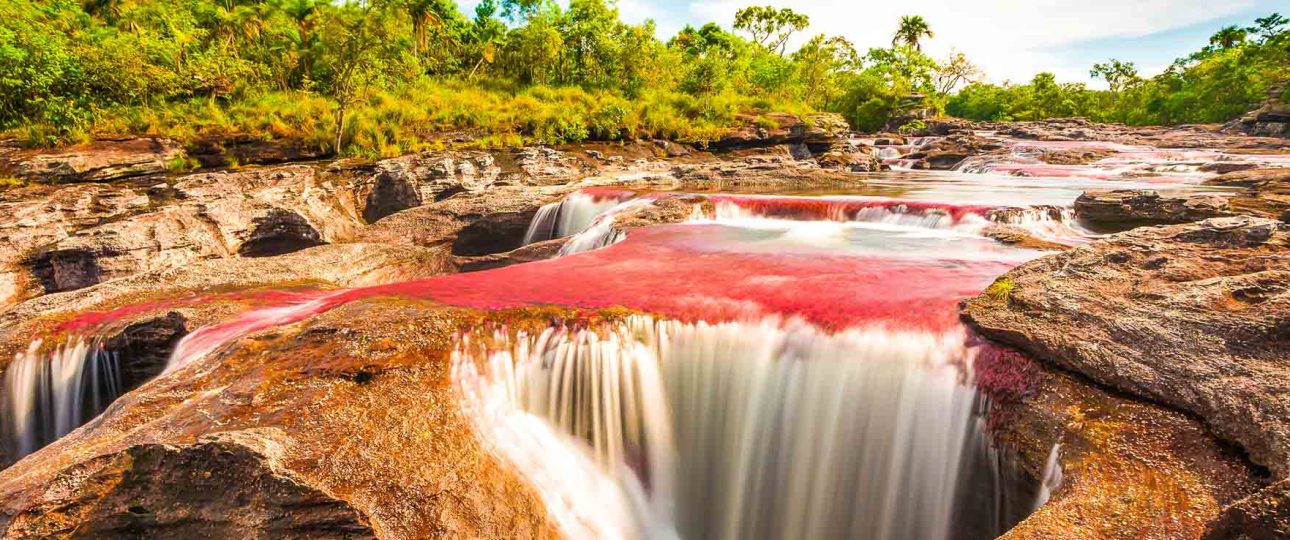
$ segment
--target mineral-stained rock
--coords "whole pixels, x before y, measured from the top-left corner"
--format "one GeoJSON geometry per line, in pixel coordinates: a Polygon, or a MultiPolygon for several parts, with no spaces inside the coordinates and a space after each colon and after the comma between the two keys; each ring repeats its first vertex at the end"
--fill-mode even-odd
{"type": "Polygon", "coordinates": [[[814,151],[822,151],[835,143],[839,137],[849,131],[849,126],[840,115],[829,113],[814,114],[801,117],[785,113],[768,113],[763,115],[742,115],[738,117],[741,125],[712,143],[711,147],[720,151],[754,148],[791,144],[805,144],[814,151]]]}
{"type": "Polygon", "coordinates": [[[483,152],[425,152],[379,161],[373,166],[371,172],[359,175],[354,186],[355,197],[363,218],[370,223],[396,212],[440,200],[459,192],[484,190],[498,180],[502,172],[491,155],[483,152]]]}
{"type": "Polygon", "coordinates": [[[1242,445],[1254,461],[1267,467],[1278,477],[1290,475],[1290,326],[1290,230],[1281,222],[1247,217],[1229,217],[1170,227],[1140,228],[1022,265],[1000,279],[990,292],[965,303],[965,318],[987,335],[1106,385],[1197,414],[1220,436],[1242,445]]]}
{"type": "Polygon", "coordinates": [[[584,177],[594,174],[594,170],[586,163],[566,153],[545,147],[526,147],[514,151],[511,157],[521,173],[521,180],[525,183],[533,185],[544,186],[573,183],[584,177]]]}
{"type": "Polygon", "coordinates": [[[41,288],[31,275],[19,266],[19,262],[34,250],[65,238],[78,231],[144,211],[150,203],[148,196],[132,188],[91,184],[77,184],[62,186],[38,186],[0,191],[0,213],[7,217],[0,221],[0,308],[29,297],[32,290],[41,288]]]}
{"type": "Polygon", "coordinates": [[[1188,197],[1167,197],[1150,190],[1100,190],[1086,192],[1076,199],[1074,207],[1077,216],[1084,221],[1103,227],[1126,229],[1145,224],[1178,224],[1231,215],[1227,197],[1208,195],[1196,195],[1188,197]]]}
{"type": "Polygon", "coordinates": [[[44,182],[100,182],[138,176],[163,173],[171,162],[184,157],[184,152],[175,142],[165,139],[139,138],[120,140],[102,140],[50,152],[27,153],[13,167],[17,176],[44,182]]]}
{"type": "Polygon", "coordinates": [[[1003,147],[1001,143],[987,138],[968,134],[957,134],[934,142],[905,157],[909,159],[919,160],[919,164],[915,164],[914,168],[919,168],[937,170],[951,170],[966,158],[996,151],[1003,147]]]}
{"type": "Polygon", "coordinates": [[[1234,211],[1255,216],[1268,217],[1290,222],[1290,168],[1259,168],[1237,171],[1223,174],[1213,179],[1208,183],[1224,186],[1245,188],[1244,192],[1236,194],[1231,198],[1230,203],[1234,211]]]}
{"type": "Polygon", "coordinates": [[[1222,516],[1212,526],[1206,536],[1207,540],[1245,539],[1252,540],[1281,540],[1290,537],[1290,480],[1281,482],[1234,503],[1225,509],[1222,516]]]}
{"type": "Polygon", "coordinates": [[[548,187],[498,186],[487,191],[461,193],[443,200],[391,215],[371,225],[360,234],[360,241],[394,244],[447,247],[454,255],[477,256],[508,252],[521,246],[528,227],[541,205],[557,201],[575,188],[562,186],[548,187]]]}
{"type": "Polygon", "coordinates": [[[61,473],[54,483],[57,487],[39,495],[35,504],[13,518],[5,535],[11,538],[42,538],[72,534],[85,537],[228,538],[267,535],[280,538],[329,538],[346,539],[375,538],[367,516],[346,502],[296,477],[282,462],[283,447],[278,429],[214,433],[189,444],[175,445],[144,443],[91,459],[61,473]]]}
{"type": "Polygon", "coordinates": [[[35,538],[81,531],[92,537],[132,535],[169,537],[304,538],[551,538],[557,533],[538,495],[484,448],[460,410],[450,376],[449,353],[454,332],[483,324],[479,314],[420,301],[376,299],[343,306],[302,323],[247,337],[157,378],[121,398],[98,419],[0,472],[0,529],[6,537],[35,538]]]}

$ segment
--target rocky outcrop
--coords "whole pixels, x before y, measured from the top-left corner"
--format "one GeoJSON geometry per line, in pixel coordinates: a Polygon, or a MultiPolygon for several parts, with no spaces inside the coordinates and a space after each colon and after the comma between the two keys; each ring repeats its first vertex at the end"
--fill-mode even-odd
{"type": "Polygon", "coordinates": [[[834,145],[839,138],[850,130],[849,126],[841,116],[833,113],[822,113],[800,116],[784,113],[768,113],[760,115],[741,115],[736,118],[741,125],[710,144],[711,148],[720,151],[724,151],[792,144],[804,144],[813,152],[823,152],[834,145]]]}
{"type": "Polygon", "coordinates": [[[103,182],[132,177],[163,173],[177,160],[183,160],[185,156],[183,149],[177,144],[167,139],[140,138],[119,140],[102,140],[50,152],[20,152],[10,158],[11,162],[8,166],[16,176],[39,182],[103,182]]]}
{"type": "MultiPolygon", "coordinates": [[[[557,531],[538,495],[482,446],[459,409],[450,376],[447,345],[459,329],[483,324],[480,315],[427,302],[374,300],[345,305],[304,323],[245,338],[156,379],[126,395],[93,422],[0,472],[0,532],[9,537],[48,537],[77,528],[98,537],[124,534],[167,537],[513,538],[553,537],[557,531]]],[[[511,315],[517,323],[528,317],[545,322],[553,314],[511,315]]]]}
{"type": "Polygon", "coordinates": [[[78,231],[116,220],[145,211],[151,204],[148,196],[132,188],[90,184],[78,184],[58,187],[38,186],[0,191],[0,213],[8,217],[0,222],[0,307],[20,301],[41,290],[41,286],[19,262],[40,248],[64,239],[78,231]]]}
{"type": "Polygon", "coordinates": [[[8,538],[43,538],[72,534],[89,537],[210,538],[254,537],[264,535],[282,538],[330,538],[345,539],[376,538],[368,517],[343,500],[295,476],[282,462],[284,451],[279,430],[248,430],[216,433],[184,445],[144,443],[89,460],[58,474],[51,488],[34,496],[34,504],[12,518],[5,533],[8,538]]]}
{"type": "Polygon", "coordinates": [[[976,135],[964,134],[956,134],[934,142],[905,157],[909,159],[918,160],[912,167],[918,169],[951,170],[968,157],[976,156],[996,151],[1002,149],[1003,145],[997,141],[976,135]]]}
{"type": "Polygon", "coordinates": [[[370,223],[397,212],[446,198],[454,194],[466,191],[476,192],[488,188],[503,174],[491,154],[481,152],[424,152],[376,162],[369,173],[360,174],[354,184],[354,194],[364,220],[370,223]]]}
{"type": "Polygon", "coordinates": [[[1231,133],[1238,133],[1247,135],[1277,137],[1290,137],[1290,104],[1285,101],[1290,94],[1290,83],[1284,83],[1277,85],[1273,85],[1268,89],[1267,98],[1264,105],[1224,125],[1224,131],[1231,133]]]}
{"type": "Polygon", "coordinates": [[[456,256],[478,256],[508,252],[522,246],[526,230],[541,206],[558,200],[565,194],[574,190],[573,186],[556,186],[545,188],[514,186],[499,186],[486,191],[461,193],[443,200],[392,215],[372,224],[360,233],[359,241],[444,248],[456,256]]]}
{"type": "Polygon", "coordinates": [[[1216,217],[1228,216],[1234,214],[1229,206],[1227,197],[1208,195],[1196,195],[1188,197],[1167,197],[1150,190],[1085,191],[1074,203],[1075,215],[1082,220],[1102,228],[1124,230],[1143,225],[1188,223],[1216,217]]]}
{"type": "Polygon", "coordinates": [[[834,145],[827,150],[815,156],[815,160],[821,168],[830,169],[835,169],[853,172],[875,172],[883,170],[883,164],[873,146],[861,145],[851,141],[844,141],[834,145]]]}
{"type": "Polygon", "coordinates": [[[1243,192],[1234,195],[1230,200],[1230,204],[1234,211],[1244,214],[1279,219],[1290,223],[1290,168],[1258,168],[1235,171],[1223,174],[1213,179],[1208,183],[1221,186],[1243,188],[1243,192]]]}
{"type": "Polygon", "coordinates": [[[1111,387],[1189,411],[1204,419],[1218,435],[1241,444],[1255,461],[1268,467],[1280,478],[1290,474],[1290,367],[1285,361],[1290,345],[1290,232],[1282,222],[1235,216],[1179,226],[1137,229],[1023,265],[998,280],[989,293],[967,302],[963,313],[972,324],[987,335],[1111,387]]]}

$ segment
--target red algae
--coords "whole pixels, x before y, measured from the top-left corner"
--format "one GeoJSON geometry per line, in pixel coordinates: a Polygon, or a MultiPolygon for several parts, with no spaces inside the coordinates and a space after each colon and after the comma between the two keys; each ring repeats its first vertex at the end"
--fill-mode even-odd
{"type": "Polygon", "coordinates": [[[728,203],[754,214],[764,217],[803,220],[823,220],[844,221],[853,219],[860,211],[868,209],[899,209],[903,212],[918,214],[941,213],[949,215],[956,222],[969,215],[983,216],[995,206],[981,205],[963,205],[937,202],[894,199],[877,197],[799,197],[744,195],[712,195],[707,198],[716,204],[728,203]]]}
{"type": "Polygon", "coordinates": [[[455,274],[381,286],[301,294],[285,305],[252,311],[230,322],[199,330],[184,341],[176,355],[178,362],[205,354],[237,336],[302,320],[349,302],[380,296],[426,299],[454,306],[493,310],[546,305],[593,309],[621,307],[644,311],[687,322],[745,320],[769,316],[800,318],[831,331],[860,326],[879,326],[893,330],[943,332],[958,328],[957,302],[978,292],[1018,261],[1004,257],[964,259],[835,254],[824,250],[804,254],[789,248],[769,249],[712,225],[683,224],[658,226],[634,231],[625,241],[606,248],[555,259],[473,273],[455,274]]]}

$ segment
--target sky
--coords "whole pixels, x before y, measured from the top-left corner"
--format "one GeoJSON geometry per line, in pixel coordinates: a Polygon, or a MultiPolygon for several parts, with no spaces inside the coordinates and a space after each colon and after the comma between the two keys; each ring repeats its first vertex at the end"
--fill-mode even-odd
{"type": "MultiPolygon", "coordinates": [[[[792,2],[757,0],[688,1],[684,0],[617,0],[621,18],[631,23],[654,19],[660,38],[666,39],[687,24],[699,25],[713,20],[729,28],[738,9],[751,4],[787,7],[810,16],[811,26],[789,43],[794,47],[815,34],[842,35],[862,50],[889,45],[901,15],[917,14],[927,19],[936,36],[923,47],[932,57],[943,58],[953,51],[961,51],[984,70],[992,82],[1027,81],[1040,71],[1054,72],[1061,81],[1098,83],[1091,80],[1088,72],[1092,64],[1111,58],[1134,62],[1143,76],[1159,73],[1176,58],[1202,48],[1214,32],[1227,24],[1251,25],[1254,18],[1278,11],[1290,17],[1290,0],[799,0],[792,2]]],[[[472,15],[475,0],[460,1],[462,12],[472,15]]]]}

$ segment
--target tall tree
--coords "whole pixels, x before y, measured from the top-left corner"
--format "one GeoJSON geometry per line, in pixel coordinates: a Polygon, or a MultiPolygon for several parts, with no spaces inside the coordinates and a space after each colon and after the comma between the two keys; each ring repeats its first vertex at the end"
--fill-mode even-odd
{"type": "Polygon", "coordinates": [[[1229,49],[1245,41],[1247,34],[1246,30],[1233,25],[1222,29],[1210,38],[1210,43],[1224,50],[1229,49]]]}
{"type": "Polygon", "coordinates": [[[754,42],[765,47],[769,50],[778,52],[782,56],[791,35],[806,28],[809,24],[809,17],[787,8],[777,9],[771,6],[748,6],[736,12],[734,27],[749,33],[754,42]]]}
{"type": "Polygon", "coordinates": [[[1107,81],[1110,91],[1117,94],[1127,85],[1139,79],[1136,67],[1133,62],[1123,62],[1116,59],[1112,59],[1107,62],[1094,64],[1090,72],[1090,77],[1099,78],[1107,81]]]}
{"type": "Polygon", "coordinates": [[[954,52],[937,67],[935,78],[935,85],[938,93],[946,95],[953,91],[961,84],[976,82],[982,77],[982,70],[974,64],[961,52],[954,52]]]}
{"type": "Polygon", "coordinates": [[[934,33],[931,29],[929,24],[923,17],[915,15],[916,16],[903,16],[900,22],[900,26],[895,34],[892,42],[893,46],[903,43],[917,51],[921,51],[921,41],[924,36],[929,39],[934,38],[934,33]]]}
{"type": "Polygon", "coordinates": [[[1273,38],[1279,34],[1284,26],[1290,22],[1278,13],[1274,13],[1266,17],[1255,19],[1255,25],[1246,29],[1247,33],[1258,35],[1262,43],[1273,38]]]}

